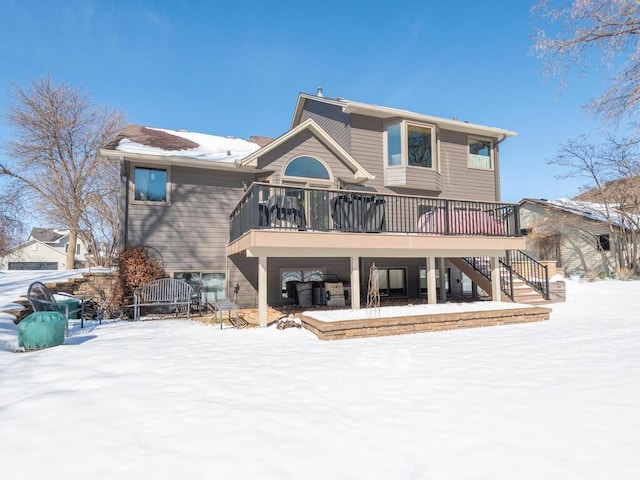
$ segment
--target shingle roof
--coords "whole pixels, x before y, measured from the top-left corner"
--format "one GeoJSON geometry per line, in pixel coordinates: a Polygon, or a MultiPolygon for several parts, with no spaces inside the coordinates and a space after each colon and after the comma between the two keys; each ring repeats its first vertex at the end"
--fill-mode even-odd
{"type": "Polygon", "coordinates": [[[62,230],[50,228],[37,227],[32,229],[30,237],[36,240],[40,241],[44,243],[54,243],[58,241],[69,233],[68,230],[62,230]]]}
{"type": "Polygon", "coordinates": [[[185,138],[171,134],[161,130],[153,129],[144,126],[136,125],[128,125],[123,131],[104,147],[110,149],[116,149],[122,139],[128,139],[140,144],[152,147],[175,151],[197,148],[199,144],[185,138]]]}
{"type": "Polygon", "coordinates": [[[640,223],[640,216],[635,215],[620,211],[611,207],[609,209],[609,216],[607,216],[607,210],[604,204],[599,203],[571,200],[562,198],[557,200],[535,199],[523,199],[521,204],[527,201],[556,208],[598,222],[607,223],[609,217],[611,220],[611,224],[617,227],[628,228],[637,228],[640,223]]]}

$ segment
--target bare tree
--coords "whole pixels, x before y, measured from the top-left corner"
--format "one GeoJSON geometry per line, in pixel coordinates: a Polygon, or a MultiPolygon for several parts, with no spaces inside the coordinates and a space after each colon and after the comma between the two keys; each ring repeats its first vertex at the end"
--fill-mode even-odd
{"type": "MultiPolygon", "coordinates": [[[[8,148],[11,163],[0,163],[0,175],[10,176],[35,196],[34,207],[56,224],[63,225],[70,230],[67,258],[67,268],[74,269],[74,254],[78,236],[82,236],[93,248],[105,238],[113,240],[118,222],[109,224],[116,217],[117,200],[110,197],[117,191],[119,171],[99,155],[99,148],[111,140],[124,124],[124,115],[118,111],[94,105],[82,88],[63,83],[57,83],[49,75],[30,82],[27,88],[13,86],[7,114],[8,121],[15,128],[15,135],[8,148]],[[110,230],[106,236],[99,229],[110,230]]],[[[94,258],[100,259],[93,250],[94,258]]]]}
{"type": "Polygon", "coordinates": [[[547,73],[562,76],[564,84],[567,80],[570,72],[575,68],[581,69],[582,73],[587,72],[590,62],[596,60],[609,66],[613,74],[609,87],[606,91],[592,100],[589,106],[595,113],[606,119],[618,120],[626,115],[633,116],[640,107],[640,3],[636,0],[581,0],[565,1],[542,0],[533,7],[533,14],[546,26],[536,29],[534,50],[539,57],[544,60],[547,73]]]}
{"type": "Polygon", "coordinates": [[[24,230],[24,225],[20,217],[21,207],[20,203],[21,197],[18,190],[14,188],[10,185],[11,182],[5,181],[0,188],[0,256],[6,255],[12,247],[18,244],[24,230]]]}
{"type": "MultiPolygon", "coordinates": [[[[562,177],[585,177],[592,186],[588,195],[584,195],[579,199],[602,204],[606,224],[617,251],[614,268],[620,276],[625,276],[627,272],[636,274],[640,273],[639,255],[640,251],[640,242],[638,237],[640,230],[640,191],[638,187],[640,176],[640,153],[637,141],[629,139],[620,140],[610,137],[599,143],[593,143],[584,135],[576,139],[570,139],[560,147],[557,157],[551,163],[564,167],[568,172],[562,177]]],[[[583,231],[584,236],[596,238],[590,232],[583,231]]],[[[562,224],[559,220],[551,219],[551,223],[562,224]]],[[[578,231],[579,226],[572,226],[573,230],[578,231]]],[[[547,228],[554,235],[553,229],[547,228]]]]}

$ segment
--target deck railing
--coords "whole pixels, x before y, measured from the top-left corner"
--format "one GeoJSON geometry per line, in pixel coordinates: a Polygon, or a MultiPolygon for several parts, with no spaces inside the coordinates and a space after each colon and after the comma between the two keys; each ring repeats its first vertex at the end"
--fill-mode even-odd
{"type": "Polygon", "coordinates": [[[381,232],[413,234],[516,237],[520,235],[518,205],[505,203],[451,200],[428,197],[380,194],[376,192],[307,188],[253,183],[230,215],[230,241],[234,241],[252,229],[337,232],[377,233],[381,232]]]}

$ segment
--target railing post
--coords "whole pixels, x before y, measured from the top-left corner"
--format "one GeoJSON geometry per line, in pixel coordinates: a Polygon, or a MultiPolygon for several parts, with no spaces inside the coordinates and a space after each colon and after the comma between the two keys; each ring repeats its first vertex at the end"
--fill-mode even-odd
{"type": "Polygon", "coordinates": [[[448,235],[450,234],[450,211],[449,200],[445,200],[445,234],[448,235]]]}
{"type": "Polygon", "coordinates": [[[545,282],[546,286],[545,291],[545,298],[550,301],[550,288],[548,272],[548,265],[543,265],[545,274],[545,282]]]}
{"type": "Polygon", "coordinates": [[[521,236],[520,221],[519,208],[518,204],[513,207],[514,221],[514,225],[515,229],[514,236],[521,236]]]}

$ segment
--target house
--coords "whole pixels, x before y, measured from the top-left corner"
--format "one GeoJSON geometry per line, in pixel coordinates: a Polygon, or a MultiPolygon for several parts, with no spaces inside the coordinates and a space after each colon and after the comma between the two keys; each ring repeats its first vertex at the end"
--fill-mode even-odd
{"type": "Polygon", "coordinates": [[[340,301],[334,290],[342,284],[347,305],[357,310],[366,296],[370,268],[376,263],[382,297],[426,297],[429,304],[468,292],[472,280],[495,298],[500,298],[500,260],[506,252],[523,248],[517,205],[500,202],[500,143],[517,134],[512,131],[337,98],[326,98],[320,90],[317,95],[299,94],[289,129],[276,139],[257,142],[182,131],[131,126],[102,149],[103,154],[120,162],[124,202],[122,212],[122,246],[147,245],[160,253],[168,274],[195,282],[210,302],[227,296],[243,307],[259,307],[260,325],[266,325],[266,307],[282,305],[313,293],[313,302],[340,301]],[[479,259],[473,268],[469,260],[479,259]]]}
{"type": "MultiPolygon", "coordinates": [[[[66,268],[67,254],[69,242],[69,230],[37,227],[33,228],[26,242],[14,248],[4,257],[0,258],[0,269],[15,270],[57,270],[66,268]]],[[[81,268],[87,265],[86,256],[88,252],[88,246],[82,238],[77,239],[74,268],[81,268]]]]}
{"type": "Polygon", "coordinates": [[[583,276],[588,274],[607,275],[613,273],[617,260],[622,265],[626,264],[633,247],[626,239],[625,232],[637,230],[640,218],[634,215],[624,214],[612,207],[607,208],[601,203],[564,199],[551,200],[543,199],[523,199],[520,203],[520,211],[522,232],[526,239],[526,250],[538,258],[545,260],[553,260],[564,269],[566,276],[576,275],[583,276]]]}

